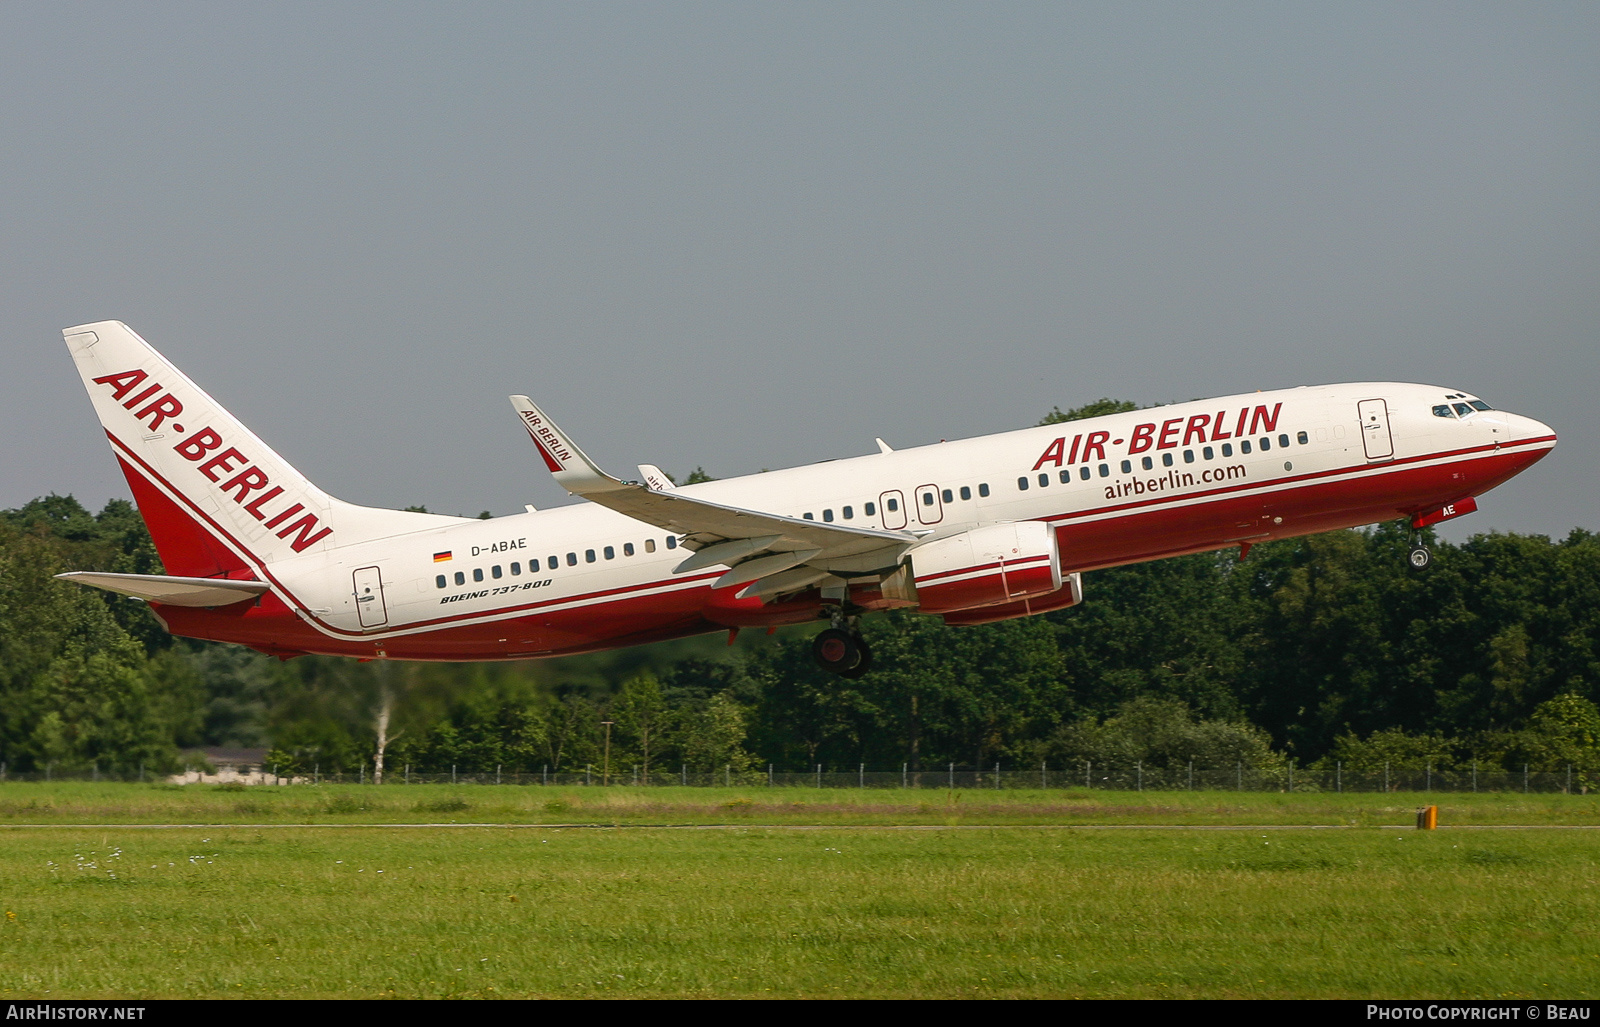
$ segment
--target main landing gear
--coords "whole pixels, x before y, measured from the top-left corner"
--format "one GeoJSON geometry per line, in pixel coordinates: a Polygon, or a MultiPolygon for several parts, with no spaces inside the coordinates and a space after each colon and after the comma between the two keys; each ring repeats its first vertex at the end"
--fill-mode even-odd
{"type": "Polygon", "coordinates": [[[823,669],[849,679],[861,678],[870,668],[872,660],[869,645],[859,632],[856,617],[846,617],[842,611],[836,611],[831,615],[832,626],[819,633],[814,640],[812,650],[815,661],[823,669]]]}

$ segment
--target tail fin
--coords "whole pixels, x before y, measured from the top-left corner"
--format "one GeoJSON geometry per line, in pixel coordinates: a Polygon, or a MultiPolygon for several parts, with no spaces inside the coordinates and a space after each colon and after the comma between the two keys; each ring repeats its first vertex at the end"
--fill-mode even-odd
{"type": "Polygon", "coordinates": [[[63,334],[168,574],[197,577],[240,576],[252,566],[329,550],[336,547],[456,522],[456,518],[361,507],[339,501],[317,488],[129,328],[116,320],[64,329],[63,334]]]}

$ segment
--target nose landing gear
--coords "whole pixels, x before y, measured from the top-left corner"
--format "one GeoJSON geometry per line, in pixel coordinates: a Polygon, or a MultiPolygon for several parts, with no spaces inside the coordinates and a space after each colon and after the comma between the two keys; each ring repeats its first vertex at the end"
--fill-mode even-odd
{"type": "Polygon", "coordinates": [[[831,616],[832,626],[819,633],[814,640],[812,650],[814,659],[821,668],[849,679],[861,678],[870,668],[872,663],[870,647],[860,633],[854,617],[846,617],[841,610],[831,616]]]}
{"type": "Polygon", "coordinates": [[[1421,535],[1418,533],[1413,535],[1412,546],[1408,553],[1407,562],[1409,569],[1414,572],[1424,571],[1431,563],[1432,557],[1430,550],[1423,545],[1421,535]]]}

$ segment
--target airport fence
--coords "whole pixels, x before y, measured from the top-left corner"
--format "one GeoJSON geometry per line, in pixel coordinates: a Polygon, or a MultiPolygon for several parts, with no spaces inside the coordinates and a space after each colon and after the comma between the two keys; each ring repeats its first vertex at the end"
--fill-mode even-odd
{"type": "MultiPolygon", "coordinates": [[[[896,769],[815,765],[811,769],[745,768],[652,767],[647,775],[640,767],[591,765],[580,768],[475,767],[455,766],[447,770],[390,766],[383,785],[509,785],[555,787],[769,787],[773,788],[998,790],[1319,792],[1498,793],[1588,794],[1600,787],[1600,774],[1569,766],[1549,769],[1460,766],[1444,768],[1385,765],[1347,768],[1339,761],[1321,761],[1307,768],[1284,763],[1263,767],[1237,762],[1231,766],[1203,766],[1192,763],[1149,765],[1136,761],[1083,761],[1073,764],[1022,766],[999,763],[983,768],[957,764],[916,769],[905,763],[896,769]]],[[[22,772],[11,771],[0,761],[0,782],[101,781],[262,785],[373,784],[368,768],[324,773],[319,764],[293,772],[272,765],[192,769],[176,774],[155,772],[142,765],[51,765],[22,772]]]]}

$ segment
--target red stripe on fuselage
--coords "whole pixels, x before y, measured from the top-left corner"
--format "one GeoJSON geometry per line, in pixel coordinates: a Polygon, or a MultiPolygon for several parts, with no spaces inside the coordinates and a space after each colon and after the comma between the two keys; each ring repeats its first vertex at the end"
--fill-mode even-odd
{"type": "MultiPolygon", "coordinates": [[[[1544,438],[1493,446],[1485,446],[1192,492],[1039,518],[1056,525],[1066,570],[1088,570],[1229,546],[1241,540],[1263,541],[1373,523],[1469,494],[1481,494],[1526,468],[1549,450],[1527,448],[1555,440],[1544,438]],[[1488,454],[1467,461],[1458,458],[1475,453],[1488,454]]],[[[395,634],[360,634],[320,623],[320,632],[270,595],[261,603],[210,610],[159,606],[174,634],[242,643],[264,649],[369,656],[381,649],[388,658],[421,660],[514,659],[587,652],[706,632],[723,626],[707,618],[711,590],[703,583],[718,576],[715,572],[684,579],[669,578],[495,610],[471,612],[410,624],[395,634]]],[[[108,432],[113,443],[147,476],[180,499],[191,515],[123,462],[143,514],[171,526],[190,515],[243,552],[263,578],[303,607],[254,554],[108,432]]],[[[768,608],[772,623],[791,623],[801,616],[795,601],[768,608]]],[[[754,610],[739,611],[741,623],[761,624],[754,610]]]]}

